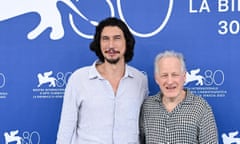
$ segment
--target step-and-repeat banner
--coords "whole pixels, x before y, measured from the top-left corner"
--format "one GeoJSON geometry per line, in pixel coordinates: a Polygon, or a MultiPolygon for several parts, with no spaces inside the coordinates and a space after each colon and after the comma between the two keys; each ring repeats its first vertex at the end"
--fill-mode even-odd
{"type": "Polygon", "coordinates": [[[240,117],[239,113],[240,107],[239,85],[240,57],[240,0],[143,0],[131,1],[109,0],[0,0],[0,144],[55,144],[65,86],[69,77],[76,69],[87,65],[91,65],[96,58],[95,54],[90,51],[89,46],[96,26],[101,19],[111,16],[117,17],[126,22],[136,39],[135,55],[130,64],[145,72],[149,79],[150,95],[157,93],[159,89],[153,78],[153,62],[156,55],[166,49],[172,49],[181,52],[185,55],[188,72],[185,86],[198,95],[205,98],[213,108],[217,123],[220,143],[227,144],[235,143],[240,144],[240,117]]]}

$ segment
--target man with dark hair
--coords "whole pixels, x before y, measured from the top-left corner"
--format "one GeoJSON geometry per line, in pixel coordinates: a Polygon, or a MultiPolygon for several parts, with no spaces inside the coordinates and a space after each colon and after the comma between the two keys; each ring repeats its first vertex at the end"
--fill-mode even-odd
{"type": "Polygon", "coordinates": [[[65,92],[63,103],[60,123],[57,138],[57,144],[135,144],[139,144],[139,129],[138,124],[140,109],[142,103],[144,99],[148,94],[148,87],[147,78],[143,73],[127,64],[132,59],[135,41],[133,36],[124,22],[116,18],[111,17],[101,21],[97,27],[93,41],[90,45],[90,49],[95,52],[99,60],[95,61],[92,66],[87,66],[79,69],[74,72],[69,79],[65,92]]]}

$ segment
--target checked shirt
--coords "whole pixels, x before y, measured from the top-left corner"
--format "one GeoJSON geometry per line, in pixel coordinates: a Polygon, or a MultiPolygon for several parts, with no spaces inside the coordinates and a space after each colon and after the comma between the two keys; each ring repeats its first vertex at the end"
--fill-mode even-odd
{"type": "Polygon", "coordinates": [[[167,112],[162,103],[161,97],[162,97],[160,93],[156,94],[158,95],[148,97],[144,102],[142,108],[140,120],[140,139],[142,144],[199,144],[197,143],[204,144],[218,144],[218,139],[217,128],[212,110],[210,106],[203,98],[193,95],[190,91],[186,90],[186,96],[184,100],[176,106],[172,112],[167,112]]]}

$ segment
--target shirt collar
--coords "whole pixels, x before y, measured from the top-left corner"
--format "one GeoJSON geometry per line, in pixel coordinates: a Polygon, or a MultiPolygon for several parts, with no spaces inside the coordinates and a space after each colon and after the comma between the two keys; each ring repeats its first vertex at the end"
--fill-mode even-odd
{"type": "MultiPolygon", "coordinates": [[[[99,73],[96,68],[97,63],[98,64],[101,64],[102,62],[98,60],[94,61],[94,62],[91,66],[89,72],[89,76],[88,74],[89,79],[96,79],[94,78],[104,79],[99,73]]],[[[125,67],[126,69],[125,70],[124,77],[122,78],[133,77],[134,77],[134,75],[131,71],[128,65],[126,63],[125,67]]]]}

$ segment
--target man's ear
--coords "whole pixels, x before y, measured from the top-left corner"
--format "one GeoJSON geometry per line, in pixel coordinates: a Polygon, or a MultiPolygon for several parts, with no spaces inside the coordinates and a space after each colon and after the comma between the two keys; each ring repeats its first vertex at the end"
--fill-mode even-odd
{"type": "Polygon", "coordinates": [[[154,76],[155,81],[158,85],[159,84],[158,79],[159,81],[159,75],[155,73],[154,76]]]}
{"type": "Polygon", "coordinates": [[[184,73],[184,81],[185,83],[187,79],[186,74],[186,70],[184,73]]]}

